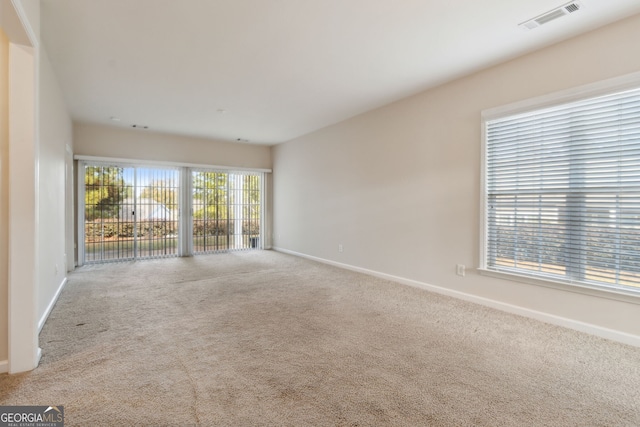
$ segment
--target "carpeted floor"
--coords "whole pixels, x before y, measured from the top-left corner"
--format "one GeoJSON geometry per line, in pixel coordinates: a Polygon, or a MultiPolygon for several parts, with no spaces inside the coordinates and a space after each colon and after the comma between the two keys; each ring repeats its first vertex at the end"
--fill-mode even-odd
{"type": "Polygon", "coordinates": [[[42,359],[40,367],[27,374],[0,376],[0,405],[64,405],[67,426],[187,426],[381,426],[640,426],[640,349],[382,280],[267,250],[205,256],[89,266],[74,272],[41,334],[42,359]]]}

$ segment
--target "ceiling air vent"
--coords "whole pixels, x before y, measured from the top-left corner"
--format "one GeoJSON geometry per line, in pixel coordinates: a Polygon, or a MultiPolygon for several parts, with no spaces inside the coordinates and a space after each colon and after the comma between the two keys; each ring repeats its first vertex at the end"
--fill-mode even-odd
{"type": "Polygon", "coordinates": [[[569,13],[572,13],[577,11],[580,9],[580,5],[576,3],[571,3],[565,6],[564,5],[565,10],[569,13]]]}
{"type": "Polygon", "coordinates": [[[536,17],[524,22],[518,25],[522,28],[527,29],[533,29],[554,20],[564,16],[578,11],[584,7],[580,1],[574,1],[564,5],[542,14],[536,17]]]}

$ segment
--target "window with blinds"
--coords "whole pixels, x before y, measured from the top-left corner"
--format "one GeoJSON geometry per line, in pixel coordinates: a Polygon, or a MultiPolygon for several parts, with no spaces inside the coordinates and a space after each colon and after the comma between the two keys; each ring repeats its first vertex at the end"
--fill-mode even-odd
{"type": "Polygon", "coordinates": [[[485,269],[565,282],[640,293],[640,88],[530,112],[486,121],[485,217],[485,269]]]}

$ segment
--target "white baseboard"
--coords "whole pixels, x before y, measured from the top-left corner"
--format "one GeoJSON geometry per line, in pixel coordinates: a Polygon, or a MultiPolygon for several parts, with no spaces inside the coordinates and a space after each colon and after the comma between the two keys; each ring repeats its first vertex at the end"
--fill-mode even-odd
{"type": "Polygon", "coordinates": [[[417,281],[346,264],[317,257],[277,247],[272,248],[276,251],[308,259],[353,271],[388,280],[409,286],[415,287],[440,294],[460,299],[510,313],[575,330],[637,347],[640,347],[640,336],[634,335],[619,331],[583,322],[506,303],[471,294],[453,290],[417,281]]]}
{"type": "Polygon", "coordinates": [[[57,301],[63,289],[67,282],[67,278],[65,277],[59,286],[54,296],[50,302],[38,323],[38,333],[40,333],[46,321],[57,301]]]}

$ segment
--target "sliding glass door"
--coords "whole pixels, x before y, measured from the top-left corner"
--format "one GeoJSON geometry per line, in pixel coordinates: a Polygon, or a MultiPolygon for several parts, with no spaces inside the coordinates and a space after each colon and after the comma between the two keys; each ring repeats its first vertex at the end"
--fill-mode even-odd
{"type": "Polygon", "coordinates": [[[193,216],[192,225],[194,253],[203,253],[261,248],[260,234],[262,217],[262,174],[250,173],[233,173],[218,171],[197,170],[192,172],[192,196],[193,216]]]}
{"type": "Polygon", "coordinates": [[[125,203],[133,196],[135,183],[135,169],[131,167],[125,167],[109,165],[87,165],[84,169],[84,263],[99,261],[133,259],[135,255],[134,242],[134,223],[121,215],[123,209],[130,209],[125,203]]]}
{"type": "Polygon", "coordinates": [[[172,256],[178,256],[179,226],[179,171],[175,169],[148,168],[111,165],[92,164],[84,166],[84,231],[83,262],[86,263],[172,256]]]}
{"type": "Polygon", "coordinates": [[[179,228],[179,194],[180,190],[179,177],[179,171],[174,169],[136,168],[136,196],[133,200],[134,208],[131,212],[136,222],[136,253],[138,257],[147,258],[178,256],[179,228]]]}
{"type": "Polygon", "coordinates": [[[194,254],[256,249],[262,249],[264,174],[260,172],[243,172],[182,167],[161,167],[98,163],[81,161],[79,166],[85,178],[79,188],[80,209],[79,218],[81,222],[78,255],[79,264],[175,256],[186,256],[194,254]]]}

